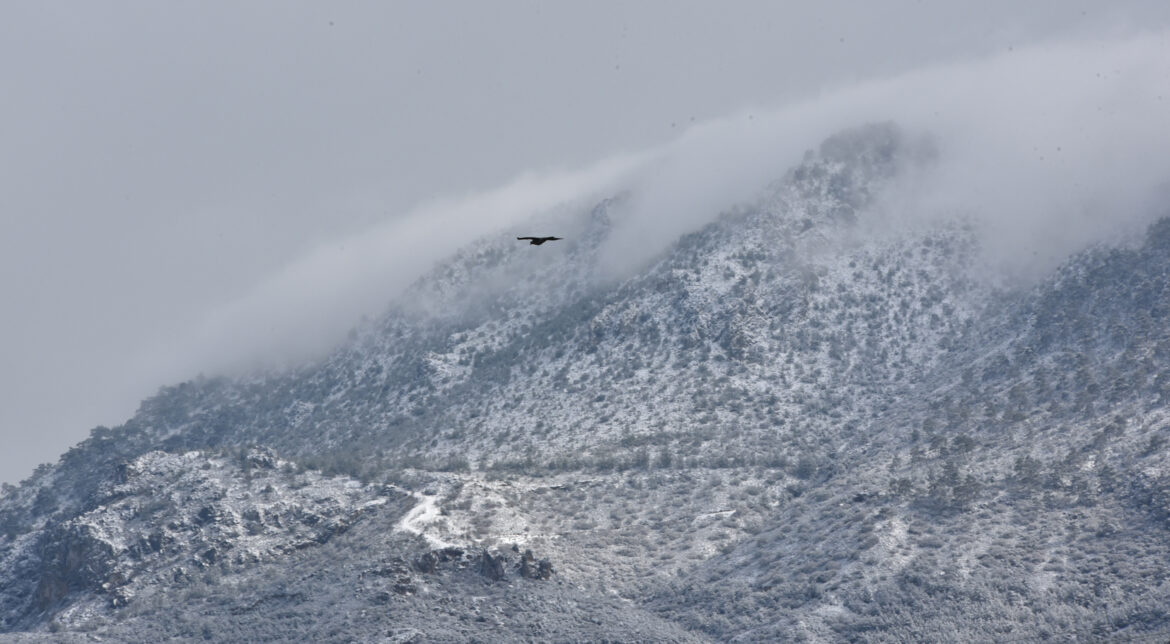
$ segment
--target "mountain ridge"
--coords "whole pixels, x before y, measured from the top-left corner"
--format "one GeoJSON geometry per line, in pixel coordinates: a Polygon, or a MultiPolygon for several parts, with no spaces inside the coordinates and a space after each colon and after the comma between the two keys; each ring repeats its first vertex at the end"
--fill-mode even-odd
{"type": "MultiPolygon", "coordinates": [[[[293,370],[235,379],[207,378],[164,388],[119,429],[96,428],[90,438],[0,498],[0,574],[27,579],[2,596],[6,631],[96,632],[129,640],[146,634],[191,637],[218,630],[175,603],[185,590],[164,580],[152,541],[187,544],[173,555],[191,566],[209,547],[198,513],[213,507],[208,526],[245,525],[258,482],[335,504],[347,494],[384,503],[294,554],[199,565],[201,593],[249,639],[289,637],[288,625],[232,593],[233,586],[264,588],[277,612],[316,601],[346,606],[346,619],[320,618],[351,637],[435,641],[552,637],[676,641],[1035,639],[1061,634],[1138,639],[1170,628],[1164,606],[1170,475],[1164,474],[1170,337],[1158,323],[1169,307],[1170,219],[1154,223],[1139,246],[1089,249],[1034,286],[1010,286],[988,277],[976,227],[960,217],[886,226],[876,206],[892,181],[937,157],[933,146],[890,123],[878,123],[834,135],[751,202],[731,209],[626,276],[607,270],[605,250],[629,195],[550,220],[569,237],[559,247],[519,248],[506,235],[468,247],[418,281],[383,317],[362,324],[328,358],[293,370]],[[222,474],[230,509],[178,500],[166,511],[196,518],[172,527],[146,521],[144,558],[110,538],[80,536],[68,526],[132,524],[136,513],[109,494],[137,464],[185,458],[222,474]],[[330,579],[297,596],[261,579],[292,577],[292,559],[330,579]],[[360,573],[376,560],[397,557],[389,577],[425,591],[405,593],[366,584],[360,573]],[[536,581],[514,572],[474,576],[506,559],[516,567],[547,558],[552,577],[536,581]],[[423,574],[411,566],[447,546],[461,550],[449,568],[423,574]],[[73,558],[104,573],[78,579],[64,543],[98,544],[73,558]],[[501,611],[490,631],[472,597],[485,592],[501,611]],[[175,615],[133,607],[151,593],[175,615]],[[392,612],[415,630],[392,633],[384,619],[392,612]],[[1101,563],[1101,543],[1116,553],[1112,568],[1101,563]],[[279,464],[253,474],[250,457],[279,464]],[[349,597],[330,584],[359,588],[349,597]]],[[[218,539],[224,552],[249,552],[246,533],[218,539]]],[[[273,538],[300,540],[299,532],[260,525],[273,538]]],[[[202,486],[194,471],[170,495],[202,486]]]]}

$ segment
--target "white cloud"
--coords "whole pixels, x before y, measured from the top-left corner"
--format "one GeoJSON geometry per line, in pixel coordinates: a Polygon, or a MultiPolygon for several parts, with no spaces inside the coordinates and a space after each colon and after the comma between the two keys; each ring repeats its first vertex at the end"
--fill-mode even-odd
{"type": "Polygon", "coordinates": [[[0,39],[11,87],[2,111],[13,135],[0,159],[12,185],[0,197],[6,316],[0,388],[11,395],[0,415],[8,452],[0,457],[0,477],[11,481],[76,440],[94,423],[120,423],[155,386],[193,375],[312,355],[336,341],[362,314],[378,313],[396,292],[450,250],[528,214],[616,187],[633,187],[634,197],[608,259],[627,269],[768,183],[834,130],[886,118],[939,137],[942,165],[890,197],[883,215],[909,218],[963,209],[978,214],[999,257],[1021,263],[1034,252],[1055,257],[1124,225],[1140,222],[1155,186],[1166,178],[1167,33],[1024,48],[1019,43],[1054,34],[1100,34],[1103,25],[1168,24],[1165,2],[1081,3],[913,3],[890,5],[851,1],[797,10],[760,1],[735,8],[644,4],[534,12],[527,3],[455,12],[444,7],[406,21],[403,7],[302,7],[279,15],[230,7],[152,13],[131,6],[17,11],[0,39]],[[582,172],[536,173],[499,190],[415,208],[410,218],[304,252],[320,242],[392,217],[427,196],[491,185],[520,168],[579,162],[620,146],[641,147],[663,141],[694,116],[700,122],[666,145],[582,172]],[[786,100],[830,85],[838,89],[787,107],[746,109],[719,120],[703,120],[744,103],[786,100]],[[939,65],[880,81],[847,83],[933,61],[953,61],[1014,45],[1014,51],[966,63],[939,65]]]}
{"type": "Polygon", "coordinates": [[[422,273],[463,245],[565,203],[584,209],[619,190],[630,190],[632,200],[618,212],[617,232],[605,251],[605,264],[619,273],[639,266],[685,233],[698,229],[731,205],[751,199],[827,136],[867,122],[893,120],[909,131],[930,134],[939,149],[938,163],[924,174],[911,174],[893,188],[873,214],[891,225],[960,213],[981,224],[989,259],[1013,273],[1048,266],[1094,240],[1149,220],[1149,200],[1170,175],[1170,115],[1162,94],[1170,69],[1170,49],[1162,35],[1103,42],[1061,43],[1022,49],[988,59],[930,68],[884,80],[865,83],[777,110],[750,110],[692,127],[670,145],[613,158],[576,172],[532,173],[487,193],[431,203],[358,235],[325,245],[266,279],[245,296],[218,309],[195,327],[189,338],[148,354],[157,366],[142,371],[179,379],[199,370],[222,371],[301,360],[333,347],[363,315],[374,315],[422,273]]]}
{"type": "Polygon", "coordinates": [[[752,110],[695,127],[665,149],[657,161],[638,178],[632,203],[609,250],[609,265],[632,267],[735,203],[747,201],[830,134],[869,122],[891,120],[913,133],[930,134],[940,151],[938,163],[927,175],[907,177],[881,206],[885,216],[903,220],[963,213],[982,225],[988,258],[1014,273],[1048,266],[1094,240],[1146,223],[1154,212],[1152,201],[1170,178],[1170,48],[1166,32],[1112,41],[1063,42],[1020,49],[982,60],[932,67],[884,80],[868,82],[776,110],[752,110]]]}
{"type": "Polygon", "coordinates": [[[428,203],[362,233],[324,245],[260,282],[248,294],[215,310],[197,323],[180,342],[169,341],[140,357],[140,371],[173,380],[189,377],[198,370],[217,372],[285,365],[311,358],[336,345],[363,316],[379,314],[421,274],[466,243],[567,204],[583,207],[613,193],[634,168],[645,163],[646,154],[614,157],[582,170],[526,174],[504,186],[484,193],[428,203]]]}

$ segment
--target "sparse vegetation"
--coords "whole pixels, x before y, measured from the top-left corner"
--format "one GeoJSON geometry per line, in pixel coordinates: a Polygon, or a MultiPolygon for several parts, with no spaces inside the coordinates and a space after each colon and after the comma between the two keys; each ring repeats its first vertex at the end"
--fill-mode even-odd
{"type": "Polygon", "coordinates": [[[95,429],[90,438],[0,497],[0,613],[5,631],[89,633],[116,640],[412,639],[591,639],[927,641],[1157,640],[1170,633],[1170,506],[1169,317],[1170,220],[1154,225],[1142,246],[1090,251],[1030,290],[994,286],[974,275],[975,237],[962,221],[858,240],[851,233],[872,191],[900,164],[898,128],[879,124],[828,142],[759,200],[684,238],[642,273],[615,284],[590,281],[614,201],[563,224],[579,229],[560,265],[534,272],[495,246],[466,249],[415,288],[439,298],[431,308],[398,308],[355,332],[347,344],[316,365],[247,379],[206,379],[162,389],[124,427],[95,429]],[[528,546],[550,560],[560,578],[520,580],[513,569],[528,546]],[[190,450],[200,455],[164,477],[161,464],[190,450]],[[541,290],[552,271],[563,288],[541,290]],[[475,553],[479,573],[458,567],[475,553]],[[268,551],[246,545],[271,537],[268,551]]]}

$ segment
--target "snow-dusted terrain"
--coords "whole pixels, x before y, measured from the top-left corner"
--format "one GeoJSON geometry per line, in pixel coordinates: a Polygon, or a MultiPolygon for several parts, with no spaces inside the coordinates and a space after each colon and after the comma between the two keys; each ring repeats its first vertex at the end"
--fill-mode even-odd
{"type": "Polygon", "coordinates": [[[750,203],[738,206],[627,274],[605,266],[607,244],[630,194],[538,223],[567,239],[538,248],[517,247],[510,233],[481,241],[450,258],[321,362],[244,379],[203,379],[165,388],[121,428],[103,429],[0,499],[0,598],[4,629],[25,638],[85,633],[127,641],[157,638],[292,639],[422,641],[789,641],[993,641],[1162,639],[1170,632],[1166,581],[1170,572],[1170,483],[1166,455],[1170,393],[1170,224],[1161,220],[1131,246],[1088,249],[1036,284],[1014,284],[986,267],[978,231],[961,214],[910,222],[876,207],[890,181],[933,160],[931,148],[890,124],[874,124],[832,137],[750,203]]]}

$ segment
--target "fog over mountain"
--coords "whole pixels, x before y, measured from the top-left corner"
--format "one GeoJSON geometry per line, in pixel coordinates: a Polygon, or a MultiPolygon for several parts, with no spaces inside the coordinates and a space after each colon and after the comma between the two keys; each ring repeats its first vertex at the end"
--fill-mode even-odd
{"type": "MultiPolygon", "coordinates": [[[[124,420],[160,384],[267,360],[286,362],[324,349],[365,311],[379,312],[405,277],[425,271],[441,253],[398,253],[389,263],[349,251],[411,213],[424,220],[437,204],[473,206],[476,195],[543,177],[576,176],[615,158],[675,158],[654,181],[688,180],[685,186],[642,191],[668,203],[694,186],[681,228],[691,228],[754,190],[830,131],[918,105],[915,93],[882,98],[871,112],[842,105],[851,91],[926,69],[984,65],[985,75],[1012,70],[1011,55],[1041,43],[1072,42],[1082,57],[1139,33],[1156,34],[1170,23],[1170,9],[1162,2],[988,2],[934,5],[898,0],[880,6],[849,0],[798,7],[749,0],[719,7],[650,2],[592,7],[537,7],[523,1],[449,7],[356,3],[342,7],[207,4],[166,10],[129,0],[103,5],[5,7],[0,62],[9,83],[0,117],[6,131],[0,159],[7,177],[0,228],[0,276],[11,314],[4,318],[0,386],[8,395],[0,419],[8,447],[0,456],[0,480],[15,482],[84,435],[83,427],[124,420]],[[334,287],[350,293],[334,315],[304,314],[267,329],[255,348],[223,329],[229,318],[255,319],[278,282],[313,262],[372,276],[334,287]],[[785,140],[759,147],[745,126],[776,112],[786,113],[771,130],[785,140]],[[688,182],[703,165],[701,138],[732,158],[711,166],[711,181],[688,182]],[[380,273],[394,270],[387,292],[362,300],[380,273]],[[741,158],[741,150],[757,150],[772,165],[741,158]],[[701,156],[689,159],[667,151],[683,146],[701,156]],[[998,67],[979,62],[1007,56],[998,67]],[[826,112],[821,97],[840,106],[826,112]],[[808,105],[801,118],[789,107],[808,105]]],[[[1043,97],[1047,85],[1090,91],[1072,63],[1054,62],[1067,73],[1011,88],[1009,78],[984,78],[1006,102],[1021,90],[1043,97]]],[[[1131,102],[1127,90],[1102,68],[1115,99],[1101,106],[1107,111],[1131,102]]],[[[658,245],[669,243],[675,226],[644,226],[658,245]]],[[[938,88],[963,94],[965,85],[943,78],[938,88]]],[[[584,190],[560,186],[569,201],[584,190]]],[[[255,339],[259,323],[238,337],[255,339]]],[[[470,225],[464,243],[481,229],[470,225]]]]}
{"type": "Polygon", "coordinates": [[[350,232],[265,260],[267,268],[137,345],[118,364],[159,386],[127,419],[98,425],[62,455],[0,493],[0,639],[15,641],[528,641],[1158,641],[1170,636],[1170,281],[1170,30],[1093,29],[1075,19],[1058,33],[1033,29],[1030,43],[939,57],[816,92],[675,123],[672,135],[628,144],[594,162],[541,163],[492,189],[456,181],[448,197],[426,196],[396,217],[349,223],[350,232]],[[539,247],[515,240],[522,234],[563,237],[539,247]]]}
{"type": "Polygon", "coordinates": [[[847,127],[875,120],[892,120],[908,128],[935,162],[883,188],[875,230],[963,214],[981,226],[981,243],[991,266],[1033,277],[1087,245],[1127,231],[1133,234],[1152,219],[1168,186],[1170,156],[1159,133],[1170,130],[1165,85],[1166,33],[1111,42],[1065,43],[1019,49],[990,59],[933,67],[843,90],[778,110],[749,110],[693,127],[666,146],[604,160],[580,171],[526,175],[492,192],[424,205],[404,217],[320,248],[284,268],[233,303],[213,313],[179,345],[183,358],[164,357],[186,373],[246,367],[272,360],[300,360],[334,346],[362,315],[373,316],[432,264],[476,238],[506,228],[520,230],[535,216],[555,210],[571,210],[614,194],[629,193],[631,202],[614,211],[615,235],[603,246],[604,264],[618,279],[643,266],[678,238],[755,195],[824,138],[847,127]]]}

